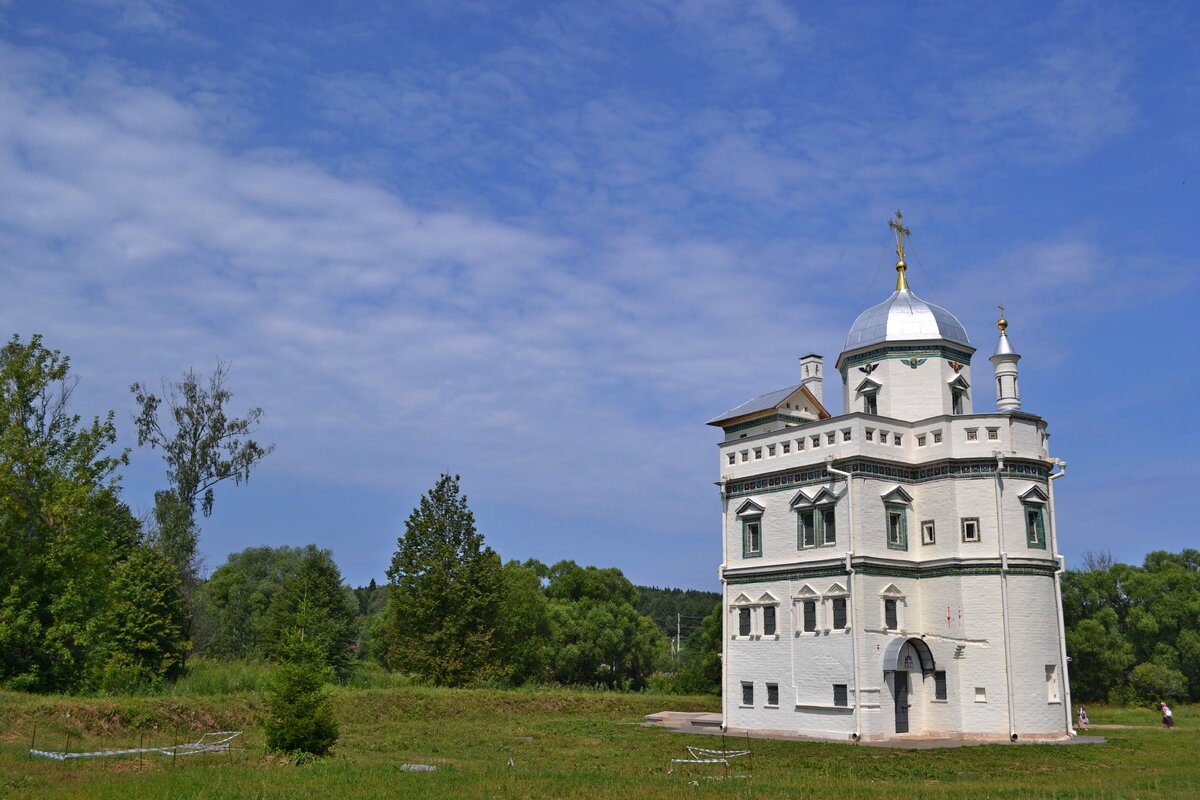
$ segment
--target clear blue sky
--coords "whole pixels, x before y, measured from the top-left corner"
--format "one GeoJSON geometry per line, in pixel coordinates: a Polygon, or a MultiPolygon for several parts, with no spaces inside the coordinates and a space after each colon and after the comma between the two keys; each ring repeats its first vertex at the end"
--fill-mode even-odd
{"type": "MultiPolygon", "coordinates": [[[[245,487],[221,486],[201,540],[210,569],[247,545],[313,543],[330,548],[352,584],[382,578],[409,509],[442,471],[459,472],[485,538],[503,557],[619,566],[637,583],[715,588],[720,550],[716,431],[702,422],[756,394],[798,381],[798,356],[816,351],[835,361],[854,316],[891,292],[894,242],[885,221],[899,207],[912,230],[913,290],[955,312],[979,349],[973,369],[989,375],[996,303],[1004,302],[1021,363],[1024,408],[1050,420],[1052,451],[1071,465],[1057,488],[1062,548],[1073,565],[1090,549],[1138,563],[1146,551],[1199,545],[1193,481],[1200,470],[1197,400],[1200,28],[1196,3],[1025,4],[706,2],[172,2],[165,0],[30,2],[0,2],[0,320],[6,335],[38,333],[73,359],[78,413],[116,412],[125,445],[133,445],[129,385],[230,362],[235,411],[263,406],[262,440],[278,446],[245,487]]],[[[126,501],[142,512],[164,480],[159,454],[135,449],[123,484],[126,501]]]]}

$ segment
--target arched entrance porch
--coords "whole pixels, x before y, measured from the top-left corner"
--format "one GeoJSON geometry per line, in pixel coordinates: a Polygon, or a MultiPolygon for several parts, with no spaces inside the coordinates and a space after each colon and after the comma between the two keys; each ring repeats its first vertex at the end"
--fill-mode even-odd
{"type": "Polygon", "coordinates": [[[883,653],[882,664],[885,681],[891,687],[895,717],[895,732],[898,734],[910,732],[910,714],[913,686],[910,680],[910,673],[918,668],[923,676],[931,676],[935,670],[935,662],[929,647],[922,639],[915,637],[898,637],[891,642],[883,653]]]}

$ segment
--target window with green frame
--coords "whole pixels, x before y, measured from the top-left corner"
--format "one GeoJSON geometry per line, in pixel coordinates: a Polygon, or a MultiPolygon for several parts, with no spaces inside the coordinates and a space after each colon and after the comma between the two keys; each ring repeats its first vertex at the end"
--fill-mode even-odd
{"type": "Polygon", "coordinates": [[[821,528],[819,536],[822,546],[831,546],[836,544],[836,525],[835,510],[832,506],[819,510],[820,524],[821,528]]]}
{"type": "Polygon", "coordinates": [[[905,506],[895,505],[885,505],[885,513],[887,532],[887,545],[889,549],[902,550],[907,550],[907,515],[905,506]]]}
{"type": "Polygon", "coordinates": [[[762,540],[762,527],[761,516],[743,518],[743,557],[759,557],[763,555],[762,540]]]}
{"type": "Polygon", "coordinates": [[[798,510],[797,515],[797,541],[798,549],[805,549],[815,547],[817,543],[817,524],[816,513],[812,508],[798,510]]]}
{"type": "Polygon", "coordinates": [[[1044,509],[1041,505],[1024,505],[1024,512],[1028,546],[1045,549],[1046,544],[1044,509]]]}
{"type": "Polygon", "coordinates": [[[872,391],[863,394],[863,412],[867,414],[876,415],[878,414],[878,410],[877,393],[872,391]]]}

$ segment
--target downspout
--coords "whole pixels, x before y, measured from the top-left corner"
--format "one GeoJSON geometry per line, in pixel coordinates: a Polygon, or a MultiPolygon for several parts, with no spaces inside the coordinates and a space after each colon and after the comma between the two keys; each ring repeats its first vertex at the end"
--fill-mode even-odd
{"type": "Polygon", "coordinates": [[[853,485],[851,473],[836,469],[832,465],[833,457],[829,456],[825,462],[827,472],[845,479],[847,484],[849,531],[847,539],[849,547],[845,555],[845,566],[847,573],[848,590],[850,594],[849,622],[852,636],[855,695],[855,729],[851,738],[856,742],[861,739],[861,673],[859,651],[859,628],[857,624],[855,610],[858,603],[855,594],[858,582],[854,580],[855,572],[853,565],[855,525],[853,495],[853,485]]]}
{"type": "Polygon", "coordinates": [[[729,694],[728,679],[728,660],[727,654],[729,638],[728,632],[729,616],[729,602],[725,572],[728,561],[728,496],[726,490],[726,483],[723,479],[718,482],[722,504],[722,543],[723,559],[718,571],[718,575],[722,588],[722,633],[721,678],[722,716],[721,730],[725,731],[728,726],[728,698],[729,694]]]}
{"type": "Polygon", "coordinates": [[[1010,733],[1010,741],[1017,742],[1018,736],[1016,731],[1013,689],[1009,609],[1007,579],[1009,569],[1005,538],[1002,500],[1003,494],[1003,483],[1002,474],[1004,467],[1004,455],[997,450],[994,454],[997,462],[996,475],[996,507],[998,530],[998,550],[1001,562],[1001,578],[1002,612],[1007,698],[1007,708],[1010,733]]]}
{"type": "Polygon", "coordinates": [[[1061,576],[1065,568],[1063,556],[1058,552],[1056,522],[1054,502],[1054,481],[1066,474],[1066,461],[1059,459],[1055,459],[1060,471],[1049,476],[1049,485],[1048,514],[1050,522],[1050,552],[1054,555],[1057,565],[1054,575],[1055,585],[1055,595],[1060,655],[1064,692],[1064,707],[1066,727],[1071,736],[1079,734],[1073,725],[1072,703],[1069,676],[1068,659],[1065,640],[1065,625],[1062,602],[1061,583],[1061,576]]]}

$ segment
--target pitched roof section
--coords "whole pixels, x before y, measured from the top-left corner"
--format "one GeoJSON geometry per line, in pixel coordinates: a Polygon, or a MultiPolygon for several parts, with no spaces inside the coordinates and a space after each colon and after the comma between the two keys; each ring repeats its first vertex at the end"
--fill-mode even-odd
{"type": "Polygon", "coordinates": [[[831,416],[808,388],[802,385],[796,385],[758,396],[730,410],[707,422],[708,425],[720,426],[737,419],[749,417],[771,411],[777,411],[789,398],[798,393],[816,410],[819,419],[826,419],[831,416]]]}

